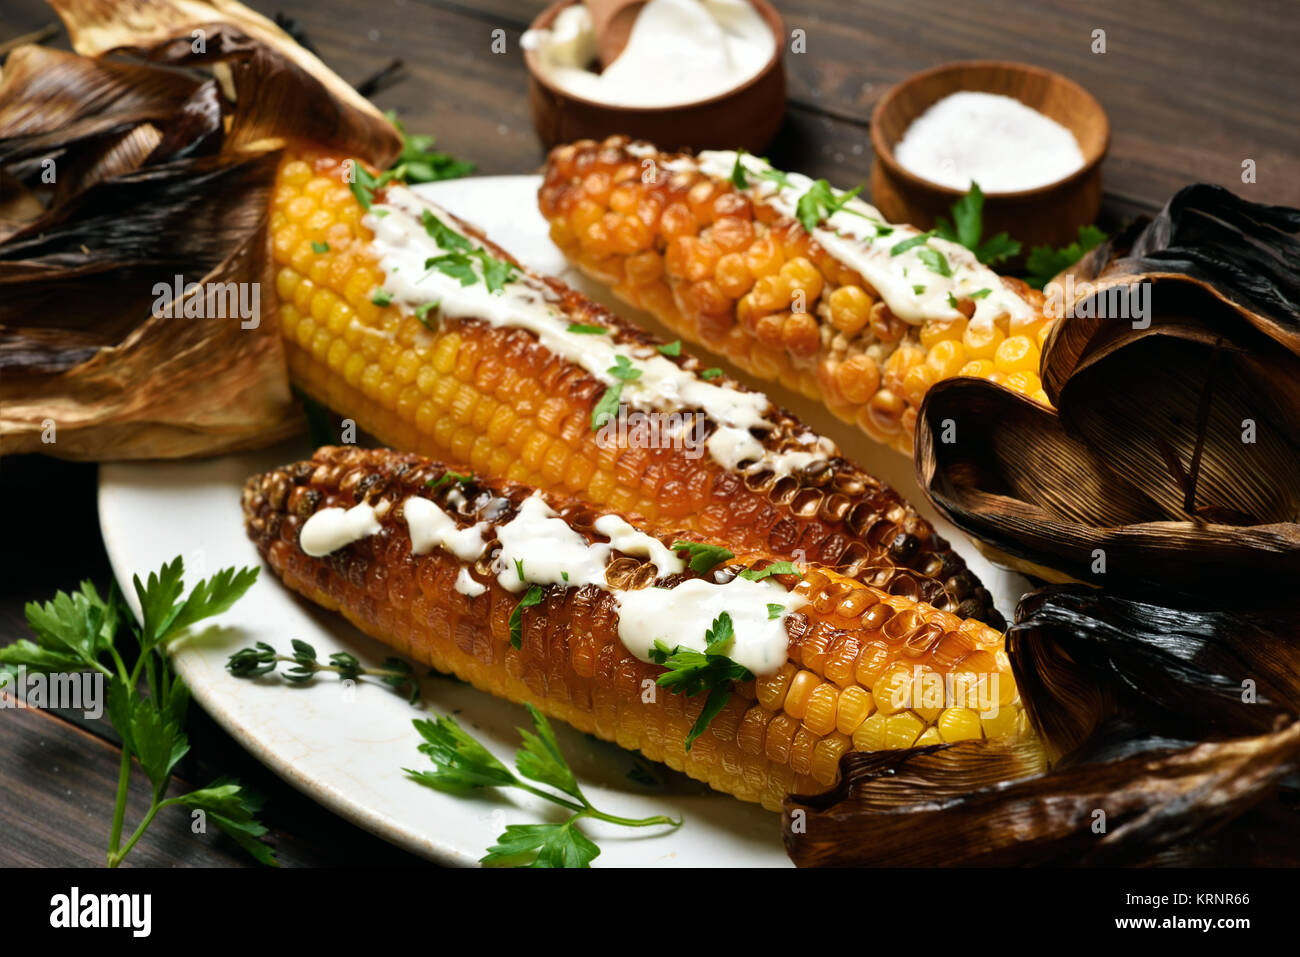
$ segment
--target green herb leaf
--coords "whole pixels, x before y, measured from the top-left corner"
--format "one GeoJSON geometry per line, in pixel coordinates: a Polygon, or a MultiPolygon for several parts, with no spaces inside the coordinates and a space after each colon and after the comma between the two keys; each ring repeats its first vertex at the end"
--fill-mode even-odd
{"type": "Polygon", "coordinates": [[[457,160],[446,153],[434,150],[435,138],[430,135],[408,134],[394,111],[387,111],[385,115],[401,134],[403,146],[395,165],[405,167],[406,173],[405,178],[408,183],[432,182],[462,177],[476,169],[473,163],[457,160]]]}
{"type": "Polygon", "coordinates": [[[480,861],[485,867],[524,866],[544,868],[586,868],[600,853],[599,848],[576,828],[572,819],[560,824],[507,825],[506,830],[480,861]]]}
{"type": "Polygon", "coordinates": [[[506,284],[517,278],[518,272],[517,268],[512,264],[491,256],[486,250],[476,249],[473,254],[478,260],[481,266],[485,283],[490,293],[500,293],[506,284]]]}
{"type": "Polygon", "coordinates": [[[271,847],[259,840],[269,830],[255,818],[264,805],[261,796],[240,785],[236,779],[220,778],[206,787],[170,800],[195,810],[202,810],[207,817],[263,865],[279,867],[279,863],[271,847]]]}
{"type": "Polygon", "coordinates": [[[656,350],[664,356],[675,357],[681,355],[682,348],[682,344],[680,340],[675,341],[658,346],[656,350]]]}
{"type": "Polygon", "coordinates": [[[512,612],[509,621],[510,644],[515,648],[520,649],[522,640],[522,614],[524,609],[540,604],[544,597],[544,589],[537,585],[532,585],[528,590],[512,612]]]}
{"type": "Polygon", "coordinates": [[[631,381],[639,378],[642,374],[642,370],[633,366],[627,356],[619,354],[615,356],[616,365],[607,370],[610,374],[623,381],[631,381]]]}
{"type": "Polygon", "coordinates": [[[959,244],[974,252],[978,261],[988,266],[1016,256],[1020,251],[1021,243],[1011,239],[1005,231],[981,243],[983,229],[982,218],[985,197],[977,183],[973,182],[970,188],[951,208],[953,223],[942,217],[937,218],[937,232],[942,238],[959,244]]]}
{"type": "Polygon", "coordinates": [[[311,241],[311,247],[314,253],[318,254],[322,254],[330,251],[330,247],[328,243],[325,242],[311,241]]]}
{"type": "Polygon", "coordinates": [[[748,181],[746,177],[746,171],[741,159],[747,152],[740,148],[736,153],[736,157],[730,177],[731,183],[739,190],[744,190],[748,188],[748,181]]]}
{"type": "Polygon", "coordinates": [[[912,287],[915,294],[919,295],[925,292],[927,286],[918,284],[912,287]]]}
{"type": "Polygon", "coordinates": [[[421,304],[414,311],[417,319],[429,327],[428,312],[439,307],[441,300],[436,300],[421,304]]]}
{"type": "Polygon", "coordinates": [[[706,647],[709,653],[734,640],[734,627],[732,619],[728,612],[722,611],[714,620],[705,635],[706,647]]]}
{"type": "Polygon", "coordinates": [[[582,793],[571,770],[560,751],[553,729],[544,715],[532,704],[525,703],[536,729],[536,734],[521,728],[517,728],[524,745],[516,754],[516,769],[525,777],[548,785],[581,800],[582,793]]]}
{"type": "Polygon", "coordinates": [[[849,191],[836,196],[828,181],[819,178],[799,200],[796,206],[796,217],[807,232],[813,232],[821,221],[830,217],[845,207],[862,189],[861,185],[849,191]]]}
{"type": "Polygon", "coordinates": [[[427,234],[432,238],[439,248],[447,252],[468,252],[472,250],[473,246],[469,239],[449,226],[436,216],[428,209],[424,209],[421,214],[421,220],[427,234]]]}
{"type": "Polygon", "coordinates": [[[467,483],[472,481],[474,477],[472,473],[459,473],[451,470],[447,470],[440,476],[426,482],[426,486],[432,490],[436,490],[443,485],[454,481],[460,483],[467,483]]]}
{"type": "Polygon", "coordinates": [[[974,300],[986,298],[991,292],[991,288],[983,288],[969,294],[967,298],[974,300]]]}
{"type": "Polygon", "coordinates": [[[787,574],[802,575],[791,561],[777,561],[760,570],[754,569],[744,569],[739,573],[740,577],[753,581],[760,581],[774,575],[783,575],[787,574]]]}
{"type": "Polygon", "coordinates": [[[599,430],[608,420],[616,418],[618,413],[623,383],[619,382],[608,387],[592,410],[591,427],[593,431],[599,430]]]}
{"type": "Polygon", "coordinates": [[[785,605],[773,603],[768,603],[767,606],[769,620],[773,620],[782,616],[785,611],[785,605]]]}
{"type": "Polygon", "coordinates": [[[944,277],[952,277],[952,271],[947,259],[940,251],[930,248],[923,248],[918,251],[917,255],[919,260],[932,271],[944,277]]]}
{"type": "Polygon", "coordinates": [[[371,296],[371,302],[376,305],[381,307],[388,306],[392,301],[392,295],[387,291],[381,288],[377,288],[371,296]]]}
{"type": "Polygon", "coordinates": [[[701,378],[707,381],[723,376],[723,370],[719,368],[714,367],[702,370],[699,374],[701,378]]]}
{"type": "Polygon", "coordinates": [[[458,792],[479,788],[509,786],[517,783],[513,773],[474,738],[462,729],[455,719],[445,714],[432,720],[414,719],[413,724],[425,741],[418,748],[431,759],[435,766],[435,771],[407,772],[421,783],[442,790],[458,792]]]}
{"type": "Polygon", "coordinates": [[[689,568],[699,574],[707,572],[716,566],[734,557],[734,553],[725,547],[682,540],[675,540],[671,547],[673,551],[687,550],[689,557],[689,568]]]}
{"type": "Polygon", "coordinates": [[[931,230],[901,241],[892,246],[890,250],[891,257],[895,257],[904,253],[911,249],[923,244],[936,234],[936,230],[931,230]]]}
{"type": "Polygon", "coordinates": [[[426,269],[439,271],[459,280],[462,287],[469,286],[477,282],[479,277],[474,271],[469,257],[462,253],[449,253],[439,256],[426,259],[425,264],[426,269]]]}
{"type": "Polygon", "coordinates": [[[573,334],[594,335],[606,335],[609,331],[604,326],[585,324],[571,322],[568,326],[566,331],[573,334]]]}
{"type": "Polygon", "coordinates": [[[1077,241],[1059,249],[1043,246],[1033,248],[1027,257],[1025,281],[1034,288],[1041,289],[1057,275],[1077,262],[1085,255],[1107,238],[1106,233],[1095,226],[1080,226],[1077,241]]]}

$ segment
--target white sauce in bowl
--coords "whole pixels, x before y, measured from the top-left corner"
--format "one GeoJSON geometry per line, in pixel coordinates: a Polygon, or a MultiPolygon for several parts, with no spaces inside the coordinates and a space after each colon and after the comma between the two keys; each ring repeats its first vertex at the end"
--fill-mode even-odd
{"type": "Polygon", "coordinates": [[[982,92],[966,91],[949,95],[933,104],[910,124],[893,151],[898,164],[913,174],[936,184],[966,191],[976,181],[986,194],[1026,190],[1055,183],[1082,168],[1085,158],[1073,134],[1065,127],[1014,98],[982,92]]]}
{"type": "Polygon", "coordinates": [[[590,12],[582,2],[562,9],[549,29],[526,31],[520,45],[536,52],[540,72],[552,84],[573,95],[616,106],[652,108],[670,107],[709,99],[741,86],[762,71],[775,52],[776,41],[764,20],[748,0],[650,0],[637,17],[624,51],[600,74],[588,68],[598,55],[590,12]]]}

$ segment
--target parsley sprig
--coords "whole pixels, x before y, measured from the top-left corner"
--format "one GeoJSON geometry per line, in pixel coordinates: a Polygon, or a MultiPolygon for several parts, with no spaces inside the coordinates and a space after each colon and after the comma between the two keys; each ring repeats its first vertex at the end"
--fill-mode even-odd
{"type": "Polygon", "coordinates": [[[1076,241],[1056,250],[1049,246],[1033,247],[1026,260],[1027,274],[1024,281],[1040,290],[1059,273],[1080,260],[1086,254],[1106,239],[1108,234],[1094,225],[1086,225],[1079,228],[1076,241]]]}
{"type": "Polygon", "coordinates": [[[596,809],[584,794],[563,755],[550,723],[534,705],[526,704],[535,730],[517,729],[523,742],[516,754],[514,773],[450,716],[412,722],[425,741],[418,747],[435,765],[434,771],[404,769],[412,780],[437,790],[458,794],[486,788],[518,788],[573,812],[563,822],[507,826],[480,862],[486,866],[587,867],[600,853],[598,846],[577,827],[584,818],[631,827],[666,826],[677,828],[683,822],[664,815],[636,819],[617,816],[596,809]]]}
{"type": "Polygon", "coordinates": [[[402,138],[402,151],[394,165],[403,169],[405,182],[418,183],[437,181],[462,177],[474,171],[474,163],[454,159],[449,154],[432,149],[436,139],[431,135],[409,134],[394,111],[387,111],[384,116],[396,127],[402,138]]]}
{"type": "Polygon", "coordinates": [[[715,618],[705,635],[706,650],[702,652],[679,645],[672,649],[657,639],[649,657],[656,663],[668,668],[655,682],[669,691],[691,697],[709,690],[703,709],[686,737],[685,749],[690,752],[693,743],[725,706],[730,697],[732,681],[753,680],[753,674],[726,656],[724,651],[734,640],[734,627],[730,614],[724,611],[715,618]]]}
{"type": "Polygon", "coordinates": [[[799,199],[796,206],[796,217],[807,232],[813,232],[821,221],[846,208],[849,202],[862,191],[862,184],[837,196],[827,180],[819,178],[799,199]]]}
{"type": "Polygon", "coordinates": [[[20,669],[41,674],[93,671],[108,681],[107,716],[123,742],[119,776],[107,854],[108,867],[118,867],[163,807],[181,806],[200,811],[264,865],[277,865],[273,850],[259,839],[268,831],[255,817],[262,805],[261,798],[232,779],[220,778],[209,786],[167,799],[166,795],[176,765],[190,748],[184,728],[190,696],[188,687],[172,667],[166,650],[173,639],[192,625],[227,611],[257,580],[258,568],[227,568],[200,582],[184,597],[183,562],[179,556],[143,581],[134,575],[133,584],[142,614],[138,625],[115,582],[104,599],[89,580],[70,594],[60,591],[47,603],[28,602],[24,612],[36,640],[22,639],[0,649],[0,685],[7,683],[20,669]],[[134,757],[151,785],[150,807],[134,831],[123,841],[126,806],[134,757]],[[124,632],[131,636],[133,649],[118,643],[124,632]]]}
{"type": "Polygon", "coordinates": [[[734,557],[734,553],[725,547],[709,544],[692,542],[684,540],[675,540],[670,548],[674,551],[687,551],[689,556],[688,564],[690,569],[698,574],[706,573],[718,565],[734,557]]]}
{"type": "Polygon", "coordinates": [[[942,216],[936,219],[936,232],[941,238],[958,243],[974,252],[979,262],[989,266],[1018,255],[1022,248],[1020,241],[1012,240],[1005,231],[985,240],[981,239],[983,231],[982,212],[984,204],[984,195],[978,184],[972,181],[969,191],[951,207],[952,223],[942,216]]]}
{"type": "Polygon", "coordinates": [[[225,667],[235,677],[258,677],[274,672],[280,663],[292,663],[293,667],[280,672],[281,677],[295,684],[305,684],[321,673],[336,673],[340,680],[372,676],[399,691],[408,688],[408,700],[413,704],[419,699],[420,688],[417,677],[409,663],[396,657],[387,657],[379,668],[365,668],[355,656],[347,652],[337,652],[329,656],[328,664],[321,662],[314,647],[302,640],[293,639],[291,643],[292,655],[281,655],[273,646],[259,641],[254,646],[242,648],[230,656],[225,667]]]}

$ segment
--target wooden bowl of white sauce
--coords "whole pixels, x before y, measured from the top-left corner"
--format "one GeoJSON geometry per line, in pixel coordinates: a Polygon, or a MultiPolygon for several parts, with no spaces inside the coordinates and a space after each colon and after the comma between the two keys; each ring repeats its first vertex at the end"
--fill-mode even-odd
{"type": "Polygon", "coordinates": [[[984,236],[1005,232],[1022,243],[1024,252],[1037,245],[1063,246],[1076,239],[1078,227],[1095,222],[1102,195],[1101,164],[1109,145],[1109,122],[1100,104],[1082,87],[1060,74],[1025,64],[1000,61],[953,63],[918,74],[893,87],[876,105],[870,122],[875,161],[872,172],[872,200],[889,221],[911,223],[924,229],[933,226],[937,217],[951,217],[950,208],[976,182],[985,195],[984,236]]]}
{"type": "Polygon", "coordinates": [[[650,0],[638,14],[622,54],[601,72],[591,18],[582,0],[562,0],[541,13],[522,37],[535,128],[544,146],[623,133],[652,142],[663,149],[743,148],[759,153],[770,143],[781,123],[785,105],[785,82],[782,62],[784,27],[780,16],[767,0],[650,0]]]}

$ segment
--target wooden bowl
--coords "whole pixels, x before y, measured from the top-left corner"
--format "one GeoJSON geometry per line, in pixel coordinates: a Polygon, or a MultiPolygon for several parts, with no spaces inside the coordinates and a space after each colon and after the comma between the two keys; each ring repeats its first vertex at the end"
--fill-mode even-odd
{"type": "MultiPolygon", "coordinates": [[[[772,31],[776,42],[773,56],[758,74],[738,87],[714,97],[672,107],[623,107],[580,97],[555,86],[542,75],[535,51],[525,50],[525,61],[529,74],[529,97],[536,132],[546,148],[580,139],[602,139],[611,134],[624,134],[648,140],[664,150],[681,149],[741,148],[760,154],[773,139],[783,119],[786,97],[782,58],[785,30],[781,17],[767,0],[750,0],[772,31]]],[[[531,29],[548,28],[561,10],[580,0],[561,0],[544,10],[531,24],[531,29]]]]}
{"type": "Polygon", "coordinates": [[[1022,243],[1025,254],[1035,245],[1063,246],[1076,239],[1078,227],[1095,222],[1102,194],[1101,163],[1109,147],[1109,124],[1103,108],[1085,89],[1060,74],[1029,65],[1003,61],[972,61],[946,65],[912,76],[891,89],[878,102],[872,114],[870,133],[875,156],[871,181],[873,202],[888,220],[930,229],[938,216],[950,217],[950,207],[964,192],[929,181],[899,166],[893,150],[912,121],[937,101],[955,92],[974,91],[1011,96],[1072,131],[1085,158],[1083,167],[1054,183],[1022,191],[985,194],[984,236],[1005,232],[1022,243]]]}

